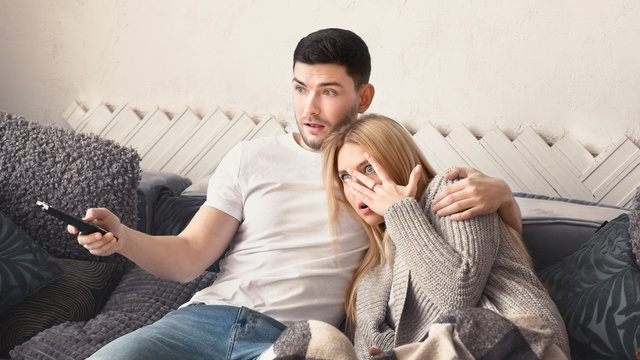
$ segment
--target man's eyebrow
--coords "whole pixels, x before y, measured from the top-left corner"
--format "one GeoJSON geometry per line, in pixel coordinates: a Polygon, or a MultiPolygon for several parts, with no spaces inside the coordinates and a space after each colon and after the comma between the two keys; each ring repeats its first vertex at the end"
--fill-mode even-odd
{"type": "MultiPolygon", "coordinates": [[[[319,87],[326,87],[331,86],[343,88],[344,86],[338,82],[326,82],[318,84],[319,87]]],[[[292,81],[293,82],[295,82],[301,85],[306,87],[307,86],[306,84],[295,77],[294,77],[292,81]]]]}

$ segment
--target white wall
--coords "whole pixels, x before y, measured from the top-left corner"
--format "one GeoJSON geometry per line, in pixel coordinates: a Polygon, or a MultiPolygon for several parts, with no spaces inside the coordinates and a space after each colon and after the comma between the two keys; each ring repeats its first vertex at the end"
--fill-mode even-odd
{"type": "Polygon", "coordinates": [[[283,121],[293,120],[290,93],[292,52],[299,38],[324,26],[354,29],[369,45],[373,60],[372,82],[378,90],[371,110],[396,118],[414,131],[429,121],[445,134],[462,122],[479,137],[495,124],[514,137],[524,124],[532,126],[551,143],[569,131],[596,155],[618,136],[625,134],[640,145],[640,5],[634,1],[465,1],[416,0],[234,1],[114,0],[108,1],[70,0],[53,2],[0,0],[0,109],[64,126],[60,115],[74,99],[89,107],[101,101],[117,105],[127,102],[133,107],[147,112],[157,105],[171,113],[186,105],[202,115],[218,106],[231,115],[244,111],[258,120],[272,116],[283,121]]]}

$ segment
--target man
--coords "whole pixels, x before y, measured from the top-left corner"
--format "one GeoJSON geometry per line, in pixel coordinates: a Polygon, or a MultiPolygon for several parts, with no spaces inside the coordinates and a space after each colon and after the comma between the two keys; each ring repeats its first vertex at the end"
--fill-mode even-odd
{"type": "MultiPolygon", "coordinates": [[[[154,324],[117,339],[94,354],[94,358],[158,359],[163,358],[255,358],[270,346],[287,324],[297,320],[318,319],[337,326],[344,317],[343,301],[345,290],[368,244],[360,226],[347,215],[341,218],[338,240],[332,244],[329,240],[326,200],[321,181],[321,158],[318,152],[324,139],[342,123],[356,120],[358,114],[367,110],[374,96],[374,87],[369,83],[370,57],[366,44],[353,32],[337,29],[325,29],[311,34],[301,40],[294,53],[293,82],[293,105],[299,133],[242,142],[229,152],[210,180],[207,199],[185,230],[177,236],[152,236],[127,228],[107,209],[89,209],[85,219],[110,230],[105,236],[99,234],[79,235],[77,241],[95,255],[105,256],[118,252],[157,276],[185,282],[195,278],[230,247],[220,264],[221,270],[217,279],[212,285],[196,294],[188,304],[169,314],[154,324]]],[[[468,169],[459,169],[450,176],[467,175],[457,188],[448,189],[434,210],[443,215],[456,212],[460,218],[501,209],[507,222],[520,225],[519,211],[505,183],[468,169]]],[[[77,229],[70,227],[69,232],[77,233],[77,229]]]]}

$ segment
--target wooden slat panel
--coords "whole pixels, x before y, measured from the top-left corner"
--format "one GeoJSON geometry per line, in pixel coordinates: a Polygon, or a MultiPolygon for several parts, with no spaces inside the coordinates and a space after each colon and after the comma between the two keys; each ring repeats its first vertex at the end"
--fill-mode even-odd
{"type": "Polygon", "coordinates": [[[76,130],[81,123],[86,113],[85,109],[78,104],[75,100],[73,103],[69,105],[63,114],[63,119],[70,125],[71,129],[76,130]]]}
{"type": "Polygon", "coordinates": [[[556,160],[554,155],[550,148],[532,129],[527,127],[516,139],[513,143],[520,152],[538,171],[554,189],[560,196],[570,198],[590,201],[594,200],[593,194],[571,173],[565,170],[563,164],[556,160]]]}
{"type": "Polygon", "coordinates": [[[553,145],[551,149],[561,162],[563,162],[566,166],[576,177],[580,177],[583,173],[595,163],[595,159],[578,141],[575,137],[570,134],[566,134],[565,136],[553,145]]]}
{"type": "Polygon", "coordinates": [[[558,194],[548,183],[541,174],[537,172],[524,156],[520,153],[514,145],[504,134],[500,129],[494,128],[485,135],[479,142],[486,150],[502,167],[518,185],[511,188],[513,192],[524,192],[534,194],[550,196],[558,196],[558,194]]]}
{"type": "Polygon", "coordinates": [[[511,189],[516,189],[520,186],[512,178],[508,172],[504,171],[494,158],[490,155],[471,132],[465,126],[459,125],[446,137],[446,141],[465,159],[468,164],[489,176],[502,179],[508,184],[511,189]]]}
{"type": "Polygon", "coordinates": [[[170,127],[174,124],[166,114],[157,107],[155,110],[146,115],[144,119],[139,124],[124,141],[125,145],[135,148],[139,153],[142,158],[144,158],[148,152],[164,133],[168,131],[170,127]]]}
{"type": "Polygon", "coordinates": [[[192,179],[199,179],[204,176],[209,176],[215,169],[226,153],[235,145],[242,140],[246,138],[256,125],[245,113],[232,119],[231,124],[217,141],[209,146],[202,155],[198,157],[182,171],[188,177],[192,179]]]}
{"type": "MultiPolygon", "coordinates": [[[[513,191],[586,200],[621,206],[630,206],[637,187],[640,183],[640,148],[624,136],[595,158],[569,133],[553,146],[548,145],[530,128],[526,128],[513,143],[497,127],[488,132],[482,139],[478,139],[462,126],[458,127],[446,137],[428,123],[413,136],[416,142],[436,171],[441,172],[453,166],[472,166],[489,175],[505,179],[513,191]]],[[[142,158],[141,166],[145,169],[173,172],[196,180],[211,173],[229,149],[241,140],[282,134],[286,132],[276,119],[269,118],[256,124],[244,113],[230,120],[218,108],[201,120],[187,108],[172,120],[157,108],[142,119],[135,110],[124,104],[111,112],[108,106],[101,104],[92,107],[88,112],[82,104],[74,102],[64,111],[63,117],[73,129],[84,132],[92,132],[138,150],[142,158]]]]}
{"type": "Polygon", "coordinates": [[[446,170],[451,167],[468,167],[469,165],[450,145],[445,139],[443,135],[431,125],[427,124],[413,136],[414,139],[422,151],[427,160],[432,166],[436,172],[441,172],[446,170]]]}
{"type": "Polygon", "coordinates": [[[267,136],[275,136],[285,134],[286,132],[282,126],[282,125],[278,123],[274,118],[268,118],[270,119],[260,121],[251,132],[247,135],[247,139],[251,139],[256,138],[267,136]]]}
{"type": "Polygon", "coordinates": [[[610,191],[606,195],[601,198],[599,202],[606,204],[629,207],[631,207],[631,203],[635,195],[636,191],[640,191],[638,187],[640,184],[640,166],[637,162],[634,167],[621,179],[619,179],[615,187],[611,187],[610,191]]]}
{"type": "Polygon", "coordinates": [[[199,117],[189,109],[185,108],[181,113],[172,119],[173,125],[163,133],[155,144],[153,144],[142,159],[141,166],[143,169],[158,170],[169,160],[176,151],[182,147],[184,143],[188,140],[194,129],[199,126],[201,121],[199,117]]]}
{"type": "MultiPolygon", "coordinates": [[[[173,172],[185,176],[186,172],[185,168],[200,154],[202,154],[209,145],[215,143],[224,133],[226,128],[231,125],[231,121],[221,110],[217,109],[207,115],[201,120],[200,124],[197,128],[193,129],[191,133],[185,136],[186,140],[181,148],[176,151],[159,170],[168,172],[173,172]]],[[[191,179],[194,181],[198,179],[191,179]]]]}
{"type": "Polygon", "coordinates": [[[115,116],[108,107],[104,104],[99,104],[93,108],[86,114],[81,123],[76,131],[84,133],[90,133],[98,135],[110,122],[115,116]]]}
{"type": "MultiPolygon", "coordinates": [[[[596,200],[602,199],[610,193],[614,187],[619,186],[622,179],[634,170],[640,163],[640,149],[627,138],[625,137],[619,140],[611,147],[601,154],[597,159],[597,163],[591,168],[587,170],[582,180],[587,188],[592,191],[596,200]]],[[[608,198],[614,198],[619,199],[619,196],[611,195],[608,198]]]]}
{"type": "Polygon", "coordinates": [[[125,139],[140,125],[141,121],[140,117],[127,105],[123,105],[122,109],[118,113],[110,123],[104,128],[100,134],[103,137],[117,142],[121,144],[125,144],[125,139]]]}

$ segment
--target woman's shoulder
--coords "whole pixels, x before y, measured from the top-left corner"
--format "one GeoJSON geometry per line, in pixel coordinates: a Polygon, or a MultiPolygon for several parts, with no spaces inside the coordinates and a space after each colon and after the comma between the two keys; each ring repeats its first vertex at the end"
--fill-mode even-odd
{"type": "Polygon", "coordinates": [[[427,203],[432,203],[436,195],[442,191],[448,186],[458,181],[458,179],[454,180],[448,180],[443,176],[451,170],[447,169],[446,171],[442,172],[436,174],[430,182],[425,193],[422,198],[421,205],[425,205],[427,203]]]}

